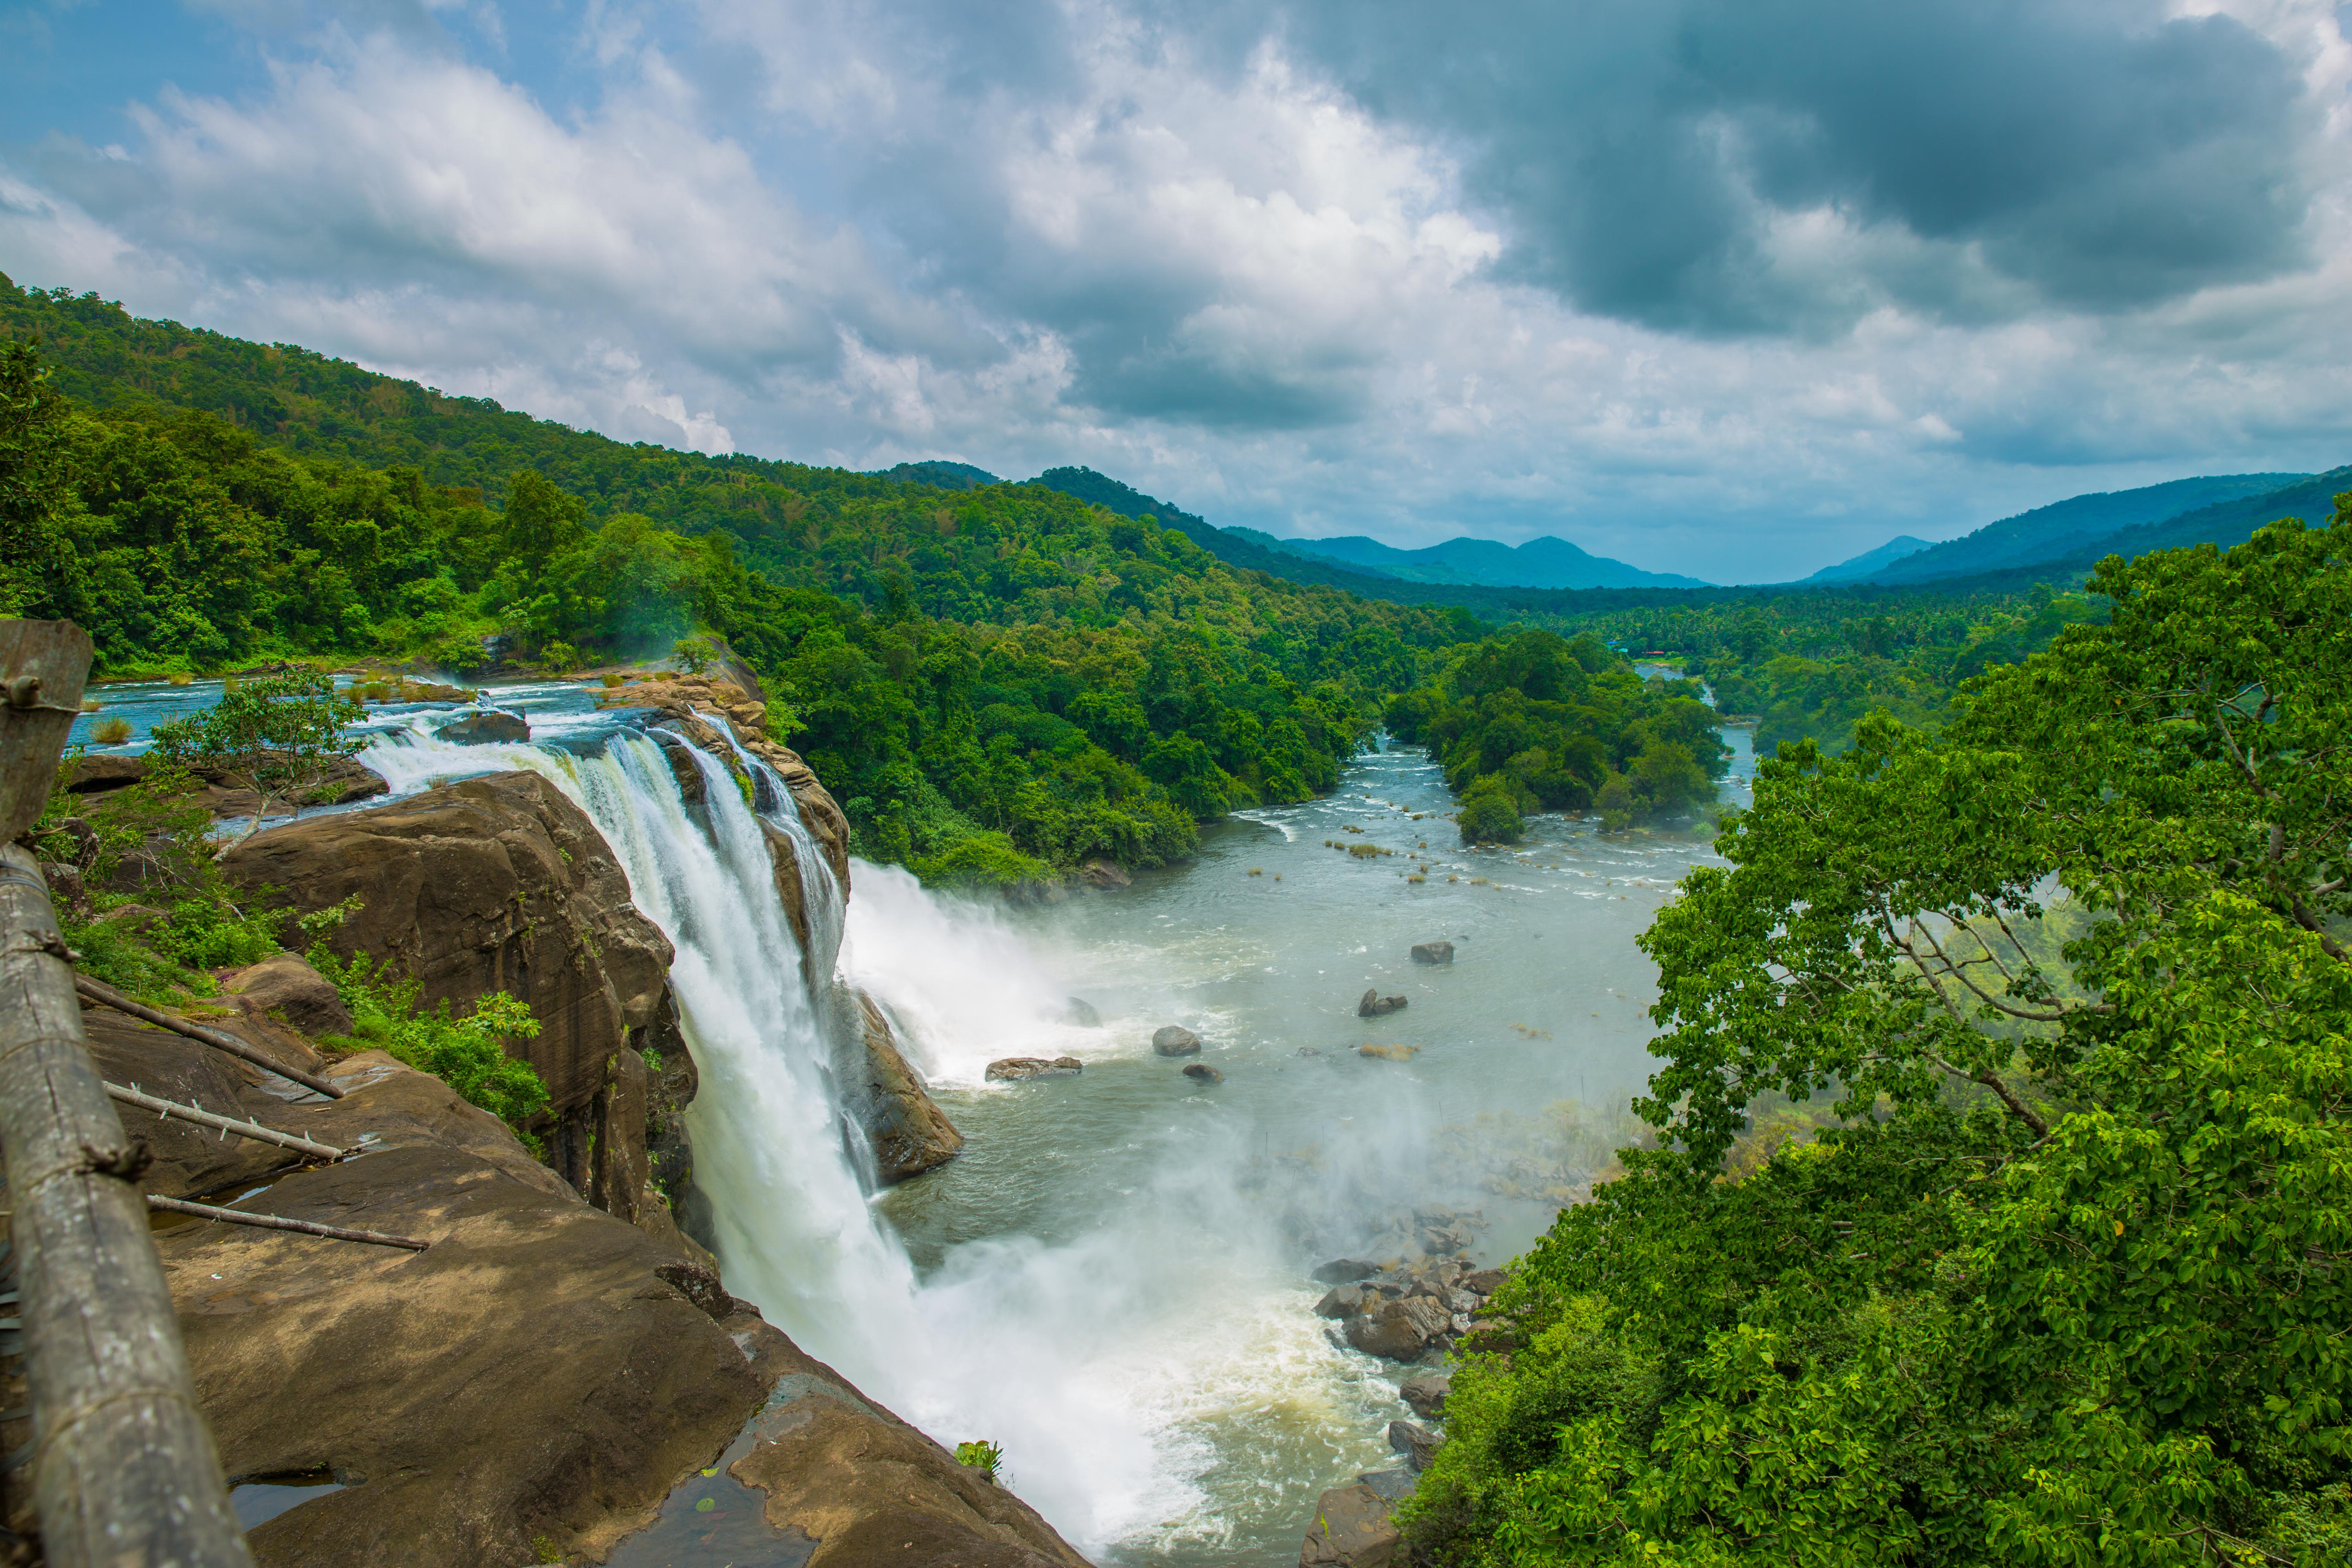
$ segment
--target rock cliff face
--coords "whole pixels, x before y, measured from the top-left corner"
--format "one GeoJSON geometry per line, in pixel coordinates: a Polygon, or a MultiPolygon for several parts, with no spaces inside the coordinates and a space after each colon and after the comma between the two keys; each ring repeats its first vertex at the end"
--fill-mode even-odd
{"type": "MultiPolygon", "coordinates": [[[[688,1253],[583,1204],[567,1183],[532,1159],[497,1119],[464,1102],[438,1080],[371,1051],[328,1063],[345,1100],[295,1101],[271,1091],[261,1071],[175,1035],[95,1009],[83,1021],[105,1076],[226,1114],[369,1152],[336,1166],[293,1168],[281,1150],[210,1133],[123,1107],[124,1126],[158,1154],[145,1185],[175,1196],[268,1184],[247,1209],[413,1237],[431,1244],[420,1253],[189,1220],[157,1232],[200,1399],[233,1485],[331,1479],[341,1485],[254,1527],[248,1538],[260,1568],[606,1562],[618,1568],[675,1561],[661,1533],[674,1512],[699,1537],[710,1518],[692,1505],[715,1484],[721,1457],[785,1554],[763,1561],[922,1568],[970,1563],[1083,1568],[1083,1561],[1037,1516],[803,1353],[688,1253]]],[[[267,1050],[318,1060],[308,1041],[282,1026],[267,1050]]]]}
{"type": "Polygon", "coordinates": [[[543,1028],[516,1051],[539,1071],[551,1097],[542,1125],[555,1171],[613,1211],[664,1232],[671,1223],[647,1176],[646,1046],[656,1047],[672,950],[667,938],[631,904],[625,879],[593,823],[542,776],[509,772],[439,787],[384,807],[296,822],[255,835],[223,858],[226,873],[276,905],[309,913],[358,896],[362,906],[327,938],[338,954],[366,953],[395,973],[416,977],[427,1006],[446,999],[461,1013],[488,992],[503,989],[529,1003],[543,1028]]]}
{"type": "Polygon", "coordinates": [[[766,704],[754,679],[736,663],[735,678],[681,675],[607,690],[600,700],[600,707],[655,709],[662,716],[657,721],[723,760],[732,756],[709,718],[723,715],[746,750],[775,772],[793,799],[798,816],[827,860],[845,898],[850,890],[849,828],[840,807],[806,763],[789,749],[765,737],[766,704]]]}
{"type": "Polygon", "coordinates": [[[849,1078],[854,1087],[850,1109],[867,1133],[876,1163],[876,1178],[884,1185],[893,1184],[947,1163],[961,1152],[965,1139],[927,1095],[922,1080],[903,1057],[887,1016],[866,992],[851,991],[850,999],[857,1026],[856,1055],[849,1078]]]}

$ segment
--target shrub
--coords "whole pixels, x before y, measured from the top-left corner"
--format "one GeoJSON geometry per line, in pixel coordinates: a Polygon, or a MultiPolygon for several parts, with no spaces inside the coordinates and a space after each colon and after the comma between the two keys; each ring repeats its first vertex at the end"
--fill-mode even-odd
{"type": "Polygon", "coordinates": [[[992,1484],[997,1484],[1003,1456],[1002,1447],[991,1442],[982,1440],[960,1443],[955,1449],[955,1457],[959,1464],[979,1470],[992,1484]]]}
{"type": "Polygon", "coordinates": [[[673,657],[678,667],[689,674],[701,674],[723,657],[723,647],[709,635],[703,634],[679,639],[673,647],[673,657]]]}
{"type": "Polygon", "coordinates": [[[405,1064],[438,1077],[467,1101],[499,1116],[536,1154],[541,1146],[523,1125],[548,1104],[549,1094],[534,1068],[506,1054],[507,1041],[535,1037],[541,1026],[525,1003],[502,991],[481,996],[469,1015],[456,1018],[446,997],[430,1012],[417,1007],[418,980],[391,981],[365,953],[341,960],[320,941],[311,947],[309,961],[331,981],[355,1021],[352,1037],[324,1043],[349,1048],[380,1047],[405,1064]]]}
{"type": "Polygon", "coordinates": [[[102,721],[92,728],[89,737],[90,743],[104,746],[118,746],[126,743],[131,738],[132,727],[127,720],[120,717],[113,717],[102,721]]]}
{"type": "Polygon", "coordinates": [[[1519,805],[1504,776],[1491,773],[1476,780],[1463,796],[1457,820],[1463,843],[1516,843],[1524,836],[1524,825],[1519,805]]]}

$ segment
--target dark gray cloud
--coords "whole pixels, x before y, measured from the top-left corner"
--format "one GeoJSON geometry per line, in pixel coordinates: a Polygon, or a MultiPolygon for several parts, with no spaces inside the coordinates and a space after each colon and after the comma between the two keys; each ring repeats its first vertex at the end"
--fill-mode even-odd
{"type": "Polygon", "coordinates": [[[1577,306],[1671,330],[1832,330],[1881,302],[1969,320],[2046,305],[2096,311],[2131,309],[2210,285],[2265,278],[2303,264],[2311,180],[2303,153],[2315,121],[2293,63],[2270,41],[2225,16],[2169,19],[2142,0],[1636,0],[1438,8],[1402,0],[1293,5],[1286,37],[1369,106],[1453,139],[1473,195],[1508,216],[1507,269],[1556,289],[1577,306]]]}

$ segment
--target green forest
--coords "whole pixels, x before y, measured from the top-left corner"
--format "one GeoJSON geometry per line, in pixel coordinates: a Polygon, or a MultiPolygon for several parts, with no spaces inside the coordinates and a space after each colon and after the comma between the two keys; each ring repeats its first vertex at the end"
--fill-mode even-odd
{"type": "Polygon", "coordinates": [[[1641,942],[1660,970],[1658,1072],[1636,1106],[1654,1135],[1520,1261],[1500,1303],[1507,1340],[1469,1358],[1448,1395],[1448,1440],[1406,1508],[1412,1546],[1438,1564],[2323,1564],[2352,1555],[2352,952],[2347,800],[2352,798],[2352,494],[2326,530],[2283,521],[2223,555],[2208,545],[2107,563],[2092,585],[2114,613],[1962,691],[1938,731],[1868,716],[1841,755],[1799,742],[1760,764],[1754,804],[1717,840],[1728,866],[1694,870],[1641,942]]]}
{"type": "Polygon", "coordinates": [[[1696,681],[1638,678],[1623,658],[1588,637],[1571,643],[1540,627],[1448,648],[1427,680],[1389,700],[1385,722],[1396,739],[1428,746],[1463,801],[1459,819],[1464,842],[1514,842],[1523,836],[1525,816],[1533,812],[1600,813],[1610,828],[1686,814],[1713,799],[1730,756],[1696,681]]]}
{"type": "MultiPolygon", "coordinates": [[[[2325,528],[2282,521],[2227,552],[2204,546],[2106,563],[2088,583],[1945,590],[1562,595],[1484,619],[1467,598],[1412,605],[1236,565],[1105,481],[1092,497],[936,468],[892,478],[623,445],[307,355],[141,321],[86,297],[8,292],[0,369],[0,614],[72,616],[93,632],[104,676],[235,670],[280,661],[570,668],[664,654],[685,637],[719,635],[769,683],[771,732],[804,753],[850,812],[860,852],[942,881],[1024,882],[1103,855],[1134,866],[1181,859],[1221,813],[1320,793],[1377,729],[1429,748],[1459,795],[1465,841],[1510,842],[1531,812],[1595,813],[1612,828],[1706,813],[1727,763],[1715,709],[1758,721],[1755,805],[1720,819],[1722,866],[1695,870],[1641,941],[1661,973],[1646,1137],[1518,1263],[1447,1396],[1447,1439],[1401,1515],[1415,1561],[1458,1568],[1583,1564],[2316,1564],[2352,1558],[2352,952],[2351,495],[2325,528]]],[[[226,909],[164,953],[91,952],[155,987],[289,937],[226,909]]],[[[435,1061],[492,1058],[393,997],[361,1011],[435,1061]]],[[[197,859],[208,826],[159,797],[110,853],[171,833],[197,859]]]]}

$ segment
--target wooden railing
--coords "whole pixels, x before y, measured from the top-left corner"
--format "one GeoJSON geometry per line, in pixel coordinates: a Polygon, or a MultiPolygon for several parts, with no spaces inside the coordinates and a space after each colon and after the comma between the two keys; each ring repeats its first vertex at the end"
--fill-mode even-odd
{"type": "Polygon", "coordinates": [[[247,1568],[252,1560],[233,1516],[214,1441],[201,1414],[138,1179],[144,1149],[127,1136],[87,1049],[69,958],[37,858],[14,841],[38,820],[80,699],[92,653],[89,637],[70,622],[0,621],[0,1139],[14,1209],[12,1240],[20,1263],[19,1303],[33,1414],[33,1494],[47,1562],[58,1568],[247,1568]]]}

